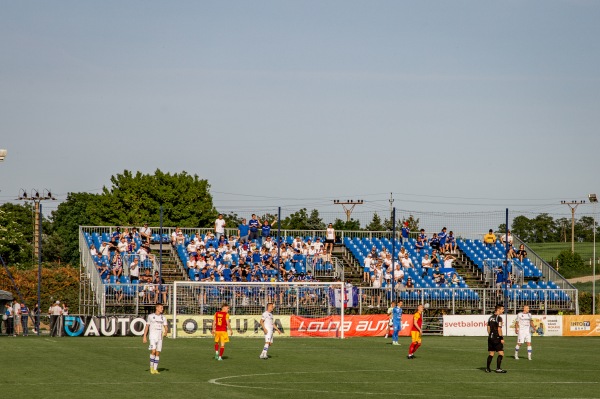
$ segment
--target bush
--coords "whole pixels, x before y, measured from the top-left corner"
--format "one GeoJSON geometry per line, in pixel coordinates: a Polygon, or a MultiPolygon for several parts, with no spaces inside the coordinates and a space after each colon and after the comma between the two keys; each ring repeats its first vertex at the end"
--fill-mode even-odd
{"type": "Polygon", "coordinates": [[[586,267],[580,255],[576,252],[572,252],[569,250],[563,250],[558,256],[558,261],[559,271],[565,278],[569,278],[582,275],[587,271],[586,267]]]}

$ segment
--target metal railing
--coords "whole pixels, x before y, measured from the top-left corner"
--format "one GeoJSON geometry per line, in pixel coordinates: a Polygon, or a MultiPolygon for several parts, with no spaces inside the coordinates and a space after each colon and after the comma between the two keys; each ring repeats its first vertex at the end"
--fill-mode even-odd
{"type": "Polygon", "coordinates": [[[504,303],[507,311],[517,312],[525,305],[529,305],[532,310],[538,312],[546,314],[549,312],[567,311],[579,314],[577,289],[566,289],[562,290],[550,289],[508,289],[500,290],[492,288],[436,288],[402,289],[359,287],[359,313],[370,312],[378,308],[386,310],[393,300],[402,300],[404,308],[415,308],[419,305],[428,303],[431,310],[444,310],[447,314],[466,313],[486,314],[492,311],[497,303],[504,303]]]}
{"type": "Polygon", "coordinates": [[[123,313],[122,309],[128,309],[127,313],[138,315],[140,312],[140,308],[147,307],[151,307],[159,303],[164,305],[166,314],[170,312],[172,288],[173,284],[154,284],[150,283],[128,284],[123,284],[117,282],[109,284],[103,284],[103,294],[104,308],[107,313],[123,313]]]}
{"type": "Polygon", "coordinates": [[[94,305],[98,306],[100,314],[104,314],[103,302],[104,303],[103,299],[104,293],[103,284],[99,274],[96,268],[96,265],[93,259],[83,234],[83,229],[81,227],[79,233],[79,247],[81,263],[84,272],[89,281],[91,292],[90,299],[94,301],[94,305]]]}
{"type": "Polygon", "coordinates": [[[528,256],[527,256],[534,265],[542,272],[543,278],[547,281],[553,281],[559,288],[564,289],[575,289],[575,287],[570,283],[551,265],[539,256],[525,243],[518,237],[513,235],[514,245],[517,249],[522,243],[527,251],[528,256]]]}

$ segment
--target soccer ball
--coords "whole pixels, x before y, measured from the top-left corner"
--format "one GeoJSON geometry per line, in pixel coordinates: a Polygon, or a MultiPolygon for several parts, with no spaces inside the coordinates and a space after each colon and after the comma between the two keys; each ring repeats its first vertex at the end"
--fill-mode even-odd
{"type": "Polygon", "coordinates": [[[429,303],[425,303],[424,306],[425,309],[429,309],[430,305],[429,303]]]}

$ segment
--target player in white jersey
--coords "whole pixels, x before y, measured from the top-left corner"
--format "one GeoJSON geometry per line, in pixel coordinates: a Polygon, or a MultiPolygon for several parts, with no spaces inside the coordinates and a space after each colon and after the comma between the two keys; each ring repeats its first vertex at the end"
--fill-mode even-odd
{"type": "Polygon", "coordinates": [[[267,310],[263,313],[261,317],[260,324],[262,328],[265,335],[265,344],[261,353],[259,357],[261,359],[268,359],[267,353],[270,346],[273,342],[273,338],[274,330],[281,334],[281,332],[278,327],[274,324],[272,310],[273,312],[274,304],[269,302],[267,305],[267,310]]]}
{"type": "Polygon", "coordinates": [[[144,344],[149,342],[149,350],[151,351],[150,358],[150,374],[159,374],[158,367],[160,353],[162,349],[162,344],[163,338],[167,333],[167,322],[166,318],[163,314],[163,305],[157,303],[155,313],[148,315],[146,326],[144,330],[143,341],[144,344]]]}
{"type": "Polygon", "coordinates": [[[515,328],[518,337],[517,340],[517,344],[515,348],[515,359],[518,360],[519,359],[518,352],[522,344],[525,343],[527,344],[528,359],[531,360],[532,353],[531,338],[531,333],[534,327],[533,319],[531,313],[529,313],[529,306],[525,305],[522,312],[518,313],[516,321],[515,328]]]}

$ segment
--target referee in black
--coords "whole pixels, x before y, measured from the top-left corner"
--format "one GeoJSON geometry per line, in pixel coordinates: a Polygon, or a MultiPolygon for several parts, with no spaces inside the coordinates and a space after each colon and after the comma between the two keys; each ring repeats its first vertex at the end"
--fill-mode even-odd
{"type": "Polygon", "coordinates": [[[487,323],[488,341],[488,350],[489,352],[487,360],[487,366],[485,370],[488,374],[492,372],[490,367],[495,352],[498,352],[496,373],[505,373],[508,371],[501,369],[501,364],[504,354],[503,348],[504,340],[502,329],[503,323],[501,315],[504,313],[504,306],[500,304],[496,305],[494,314],[490,316],[487,323]]]}

